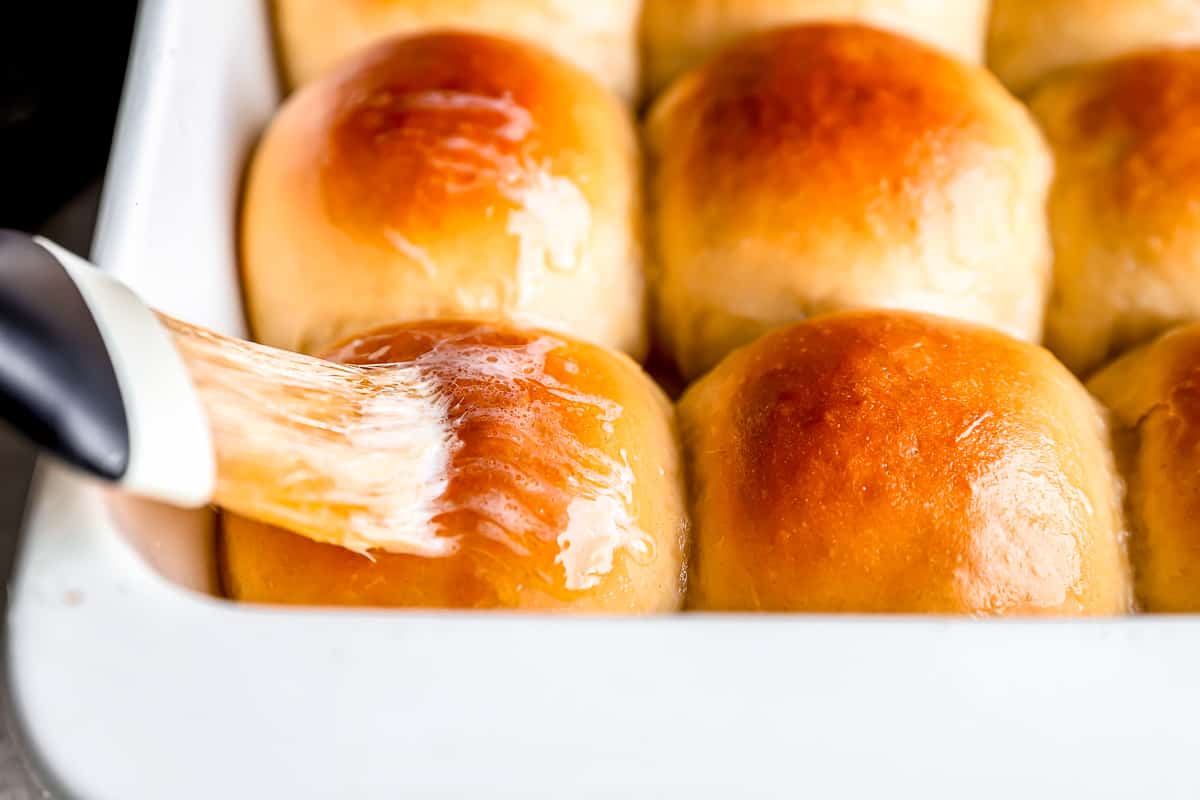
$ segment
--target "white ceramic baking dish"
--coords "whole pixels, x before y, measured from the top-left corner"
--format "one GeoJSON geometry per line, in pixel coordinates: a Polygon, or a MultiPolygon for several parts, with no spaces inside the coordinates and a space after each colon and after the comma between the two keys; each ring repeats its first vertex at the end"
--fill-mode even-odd
{"type": "MultiPolygon", "coordinates": [[[[8,610],[8,655],[15,705],[29,751],[53,791],[64,796],[109,799],[311,798],[653,796],[1190,797],[1198,791],[1192,763],[1200,741],[1200,623],[1190,618],[1084,622],[978,622],[904,618],[685,616],[634,621],[461,614],[305,611],[235,605],[212,596],[211,518],[123,500],[43,462],[39,470],[8,610]]],[[[94,257],[166,311],[231,332],[241,331],[234,239],[239,180],[248,151],[278,102],[267,13],[258,0],[144,0],[94,257]]]]}

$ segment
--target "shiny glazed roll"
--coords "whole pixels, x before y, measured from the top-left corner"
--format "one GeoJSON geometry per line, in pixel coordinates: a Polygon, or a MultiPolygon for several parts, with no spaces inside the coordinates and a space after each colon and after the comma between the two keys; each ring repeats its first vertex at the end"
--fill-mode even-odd
{"type": "Polygon", "coordinates": [[[1079,383],[1045,350],[982,327],[908,312],[860,311],[825,316],[780,329],[735,352],[687,392],[678,408],[689,470],[694,533],[689,606],[701,609],[830,612],[927,612],[982,615],[1079,615],[1127,613],[1131,596],[1123,547],[1118,488],[1100,409],[1079,383]]]}
{"type": "Polygon", "coordinates": [[[1049,206],[1055,257],[1055,281],[1047,316],[1047,344],[1076,373],[1087,374],[1118,353],[1155,336],[1176,322],[1200,319],[1200,53],[1199,49],[1154,51],[1060,73],[1047,81],[1032,97],[1032,106],[1058,157],[1058,171],[1049,206]]]}
{"type": "Polygon", "coordinates": [[[349,341],[330,352],[332,359],[354,364],[411,363],[420,370],[444,398],[446,455],[431,470],[427,496],[409,505],[399,525],[428,531],[420,552],[360,554],[229,515],[225,517],[220,558],[226,593],[240,601],[286,604],[649,612],[674,610],[681,604],[687,531],[682,480],[670,404],[638,366],[624,356],[549,333],[474,323],[428,322],[385,328],[349,341]]]}
{"type": "Polygon", "coordinates": [[[626,100],[631,100],[639,87],[637,34],[640,0],[405,0],[274,0],[276,20],[289,81],[294,87],[305,84],[343,58],[390,35],[423,33],[439,29],[461,29],[517,38],[547,47],[586,71],[626,100]]]}
{"type": "Polygon", "coordinates": [[[646,345],[640,233],[640,183],[636,137],[629,114],[609,93],[574,67],[532,46],[475,34],[435,34],[387,41],[349,61],[293,96],[272,123],[251,165],[243,213],[242,268],[250,322],[257,339],[270,345],[308,352],[332,340],[396,321],[441,318],[507,318],[557,330],[641,357],[646,345]]]}
{"type": "Polygon", "coordinates": [[[1009,88],[1018,93],[1028,92],[1043,78],[1062,68],[1108,59],[1145,49],[1169,46],[1200,44],[1200,4],[1193,0],[994,0],[988,48],[989,65],[1009,88]]]}
{"type": "Polygon", "coordinates": [[[645,0],[642,28],[647,92],[653,98],[674,79],[716,52],[720,47],[745,34],[794,23],[831,22],[859,22],[899,33],[930,44],[969,62],[982,62],[987,23],[989,0],[790,0],[645,0]]]}
{"type": "Polygon", "coordinates": [[[1130,549],[1138,598],[1142,609],[1149,612],[1200,612],[1200,325],[1193,324],[1177,329],[1106,367],[1090,381],[1089,387],[1113,412],[1118,461],[1127,483],[1126,507],[1131,529],[1130,549]]]}
{"type": "Polygon", "coordinates": [[[744,38],[678,82],[653,108],[646,131],[651,155],[652,232],[661,336],[686,375],[697,376],[731,350],[773,326],[829,311],[855,307],[899,307],[978,321],[1030,340],[1040,339],[1051,264],[1044,206],[1052,171],[1050,155],[1027,111],[981,68],[968,66],[897,35],[855,25],[815,25],[781,29],[744,38]]]}

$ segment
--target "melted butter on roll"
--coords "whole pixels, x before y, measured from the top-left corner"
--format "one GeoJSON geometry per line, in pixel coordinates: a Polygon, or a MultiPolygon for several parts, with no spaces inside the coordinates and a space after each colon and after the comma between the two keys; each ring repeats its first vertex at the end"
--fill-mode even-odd
{"type": "MultiPolygon", "coordinates": [[[[668,402],[641,371],[624,357],[550,333],[474,323],[430,322],[388,328],[354,339],[328,353],[334,361],[389,370],[399,365],[416,370],[430,387],[449,435],[444,444],[434,441],[429,464],[444,456],[444,475],[429,482],[424,531],[438,546],[396,552],[385,524],[366,557],[227,514],[222,549],[227,587],[235,598],[254,601],[335,604],[587,609],[614,611],[668,610],[679,606],[687,530],[674,434],[668,402]]],[[[372,425],[369,414],[351,435],[366,451],[391,446],[398,431],[390,424],[372,425]]],[[[396,519],[397,532],[414,522],[411,506],[396,519]]],[[[388,420],[390,409],[383,395],[377,420],[388,420]]],[[[413,498],[397,496],[397,509],[413,498]]]]}
{"type": "Polygon", "coordinates": [[[270,345],[309,352],[332,340],[398,321],[446,318],[520,320],[642,357],[647,347],[641,237],[639,159],[632,119],[626,109],[584,73],[532,45],[474,34],[439,33],[387,40],[355,56],[293,96],[278,113],[253,159],[243,212],[242,271],[249,319],[256,338],[270,345]]]}

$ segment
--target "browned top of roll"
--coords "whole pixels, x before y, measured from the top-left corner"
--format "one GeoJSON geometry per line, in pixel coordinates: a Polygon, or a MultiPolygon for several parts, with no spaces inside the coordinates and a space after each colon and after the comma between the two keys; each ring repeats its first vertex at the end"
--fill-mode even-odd
{"type": "Polygon", "coordinates": [[[1082,387],[1047,351],[980,327],[917,314],[889,312],[854,312],[823,317],[782,329],[733,354],[685,395],[680,411],[692,464],[696,549],[692,597],[700,606],[739,609],[973,612],[977,613],[1115,613],[1125,610],[1129,595],[1120,548],[1113,475],[1098,411],[1082,387]]]}
{"type": "MultiPolygon", "coordinates": [[[[770,219],[827,217],[823,210],[861,208],[862,225],[872,226],[871,206],[907,200],[918,207],[930,188],[957,174],[967,162],[995,156],[986,145],[1028,140],[1030,134],[1009,124],[1008,99],[998,84],[983,72],[901,36],[859,25],[837,24],[781,28],[742,39],[675,84],[651,112],[650,133],[654,150],[672,151],[670,179],[699,193],[720,195],[723,189],[744,191],[751,187],[776,209],[770,219]]],[[[760,210],[747,209],[747,215],[762,217],[760,210]]],[[[810,221],[805,229],[820,228],[810,221]]]]}
{"type": "MultiPolygon", "coordinates": [[[[1162,235],[1171,236],[1175,232],[1200,234],[1200,49],[1147,52],[1062,73],[1048,81],[1030,102],[1044,125],[1052,144],[1069,159],[1087,159],[1096,178],[1090,189],[1101,194],[1094,200],[1112,210],[1111,225],[1158,226],[1162,235]]],[[[1162,247],[1163,243],[1145,239],[1144,247],[1162,247]]]]}
{"type": "MultiPolygon", "coordinates": [[[[596,148],[588,142],[592,132],[580,126],[576,106],[588,102],[615,105],[593,81],[582,73],[539,49],[499,38],[475,34],[441,33],[380,45],[341,69],[342,79],[325,82],[312,91],[322,97],[318,105],[312,97],[297,104],[317,122],[327,114],[330,122],[319,145],[324,193],[331,219],[359,235],[379,237],[387,230],[436,229],[458,214],[472,217],[492,206],[508,207],[521,186],[538,184],[551,161],[560,175],[600,178],[606,165],[595,161],[596,148]]],[[[600,191],[581,179],[582,192],[600,191]]]]}
{"type": "Polygon", "coordinates": [[[636,137],[628,110],[587,74],[536,46],[481,34],[440,32],[388,39],[352,57],[293,95],[276,116],[258,149],[248,177],[242,228],[243,273],[250,324],[257,338],[274,346],[313,352],[331,340],[395,321],[435,318],[515,318],[639,354],[644,350],[640,243],[634,219],[639,210],[636,137]]]}

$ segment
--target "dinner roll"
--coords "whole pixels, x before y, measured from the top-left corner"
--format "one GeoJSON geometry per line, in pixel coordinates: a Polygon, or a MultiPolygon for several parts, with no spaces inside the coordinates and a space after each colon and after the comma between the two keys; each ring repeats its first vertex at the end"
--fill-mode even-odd
{"type": "Polygon", "coordinates": [[[744,34],[792,23],[827,21],[856,21],[897,32],[941,48],[971,62],[982,61],[989,0],[831,0],[645,0],[642,29],[647,90],[653,96],[667,86],[671,80],[705,59],[723,45],[744,34]]]}
{"type": "Polygon", "coordinates": [[[700,609],[832,612],[928,612],[985,615],[1123,614],[1130,609],[1130,590],[1123,550],[1117,485],[1099,406],[1047,351],[982,327],[908,312],[856,311],[825,316],[777,330],[731,355],[685,394],[679,411],[690,472],[694,547],[688,604],[700,609]]]}
{"type": "Polygon", "coordinates": [[[1040,339],[1050,265],[1044,206],[1052,169],[1048,151],[1027,111],[981,68],[968,66],[900,36],[857,25],[816,25],[781,29],[745,38],[675,84],[651,111],[647,133],[652,162],[652,232],[662,339],[686,375],[695,376],[771,326],[827,311],[853,307],[899,307],[979,321],[1031,340],[1040,339]]]}
{"type": "Polygon", "coordinates": [[[331,340],[392,322],[436,318],[507,318],[546,327],[641,356],[646,346],[640,235],[640,183],[636,137],[629,113],[606,91],[577,69],[534,47],[482,35],[449,33],[387,40],[292,96],[269,128],[251,166],[243,212],[242,247],[245,296],[253,334],[267,344],[310,352],[331,340]]]}
{"type": "Polygon", "coordinates": [[[1194,0],[994,0],[988,47],[988,64],[1006,85],[1015,92],[1024,93],[1031,89],[1044,77],[1061,68],[1115,57],[1146,48],[1200,43],[1200,4],[1194,0]]]}
{"type": "Polygon", "coordinates": [[[227,593],[237,600],[284,604],[588,610],[618,612],[669,611],[680,606],[687,531],[682,481],[670,404],[633,361],[600,348],[544,332],[465,322],[428,322],[389,327],[349,341],[328,353],[332,359],[353,364],[414,363],[442,393],[452,433],[442,490],[427,512],[431,533],[447,541],[447,553],[438,557],[372,552],[369,557],[229,515],[225,517],[220,561],[227,593]]]}
{"type": "Polygon", "coordinates": [[[1178,321],[1200,319],[1200,49],[1150,52],[1060,73],[1048,80],[1032,97],[1032,105],[1058,157],[1058,172],[1049,207],[1055,258],[1055,281],[1047,316],[1047,343],[1069,367],[1081,374],[1088,373],[1117,353],[1147,340],[1178,321]]]}
{"type": "Polygon", "coordinates": [[[641,0],[383,0],[274,0],[276,21],[286,70],[292,86],[304,85],[343,58],[389,35],[419,33],[449,28],[509,36],[545,46],[586,71],[628,101],[633,99],[638,87],[638,22],[641,0]]]}
{"type": "Polygon", "coordinates": [[[1118,461],[1127,482],[1126,506],[1131,528],[1130,548],[1139,603],[1148,612],[1200,612],[1200,325],[1192,324],[1175,330],[1108,366],[1091,380],[1088,387],[1111,408],[1115,421],[1118,461]]]}

